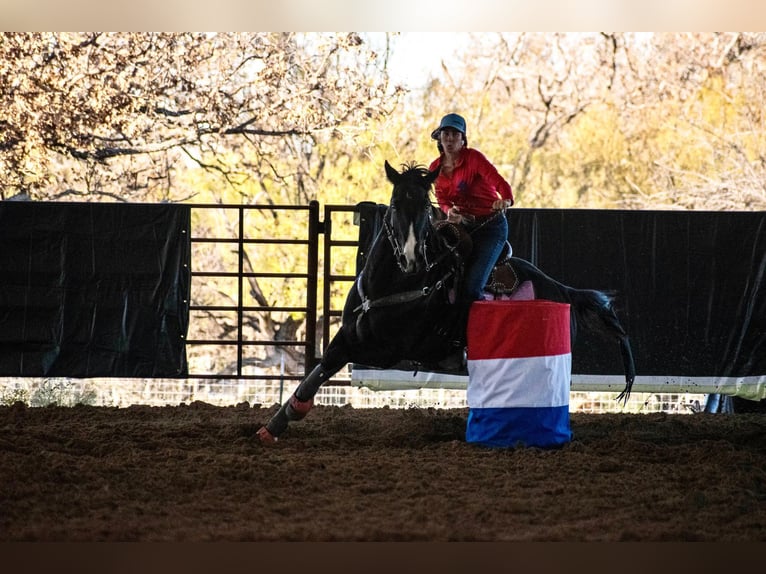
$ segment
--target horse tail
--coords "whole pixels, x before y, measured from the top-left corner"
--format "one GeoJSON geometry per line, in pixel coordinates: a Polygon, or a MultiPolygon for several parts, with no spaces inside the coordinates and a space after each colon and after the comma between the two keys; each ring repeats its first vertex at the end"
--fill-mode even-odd
{"type": "Polygon", "coordinates": [[[614,297],[602,291],[567,287],[568,293],[575,316],[572,322],[572,340],[575,338],[579,323],[609,336],[616,338],[619,344],[626,381],[626,385],[623,391],[618,395],[617,400],[626,404],[631,392],[635,377],[635,365],[629,339],[614,310],[613,303],[614,297]]]}

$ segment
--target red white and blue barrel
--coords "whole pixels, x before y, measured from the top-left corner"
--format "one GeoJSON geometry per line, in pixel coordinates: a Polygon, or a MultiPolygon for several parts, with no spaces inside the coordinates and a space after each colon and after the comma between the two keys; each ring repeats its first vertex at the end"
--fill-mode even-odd
{"type": "Polygon", "coordinates": [[[467,399],[469,410],[466,432],[466,441],[492,447],[533,446],[547,448],[560,446],[571,441],[569,410],[569,397],[571,378],[570,305],[542,300],[525,301],[477,301],[471,306],[467,331],[468,386],[467,399]]]}

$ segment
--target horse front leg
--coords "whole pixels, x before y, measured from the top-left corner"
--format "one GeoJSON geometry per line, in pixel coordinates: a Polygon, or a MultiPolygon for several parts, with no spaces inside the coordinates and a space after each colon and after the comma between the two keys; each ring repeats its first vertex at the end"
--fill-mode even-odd
{"type": "Polygon", "coordinates": [[[301,382],[293,393],[266,425],[262,427],[256,432],[261,443],[267,445],[275,443],[287,428],[290,421],[297,421],[303,419],[313,407],[313,400],[320,387],[348,363],[345,353],[341,352],[337,335],[329,346],[322,360],[301,382]]]}
{"type": "Polygon", "coordinates": [[[287,428],[290,421],[295,421],[303,419],[313,407],[313,398],[323,383],[327,381],[337,370],[330,372],[320,362],[299,385],[294,392],[265,426],[262,427],[256,432],[262,444],[273,444],[287,428]]]}

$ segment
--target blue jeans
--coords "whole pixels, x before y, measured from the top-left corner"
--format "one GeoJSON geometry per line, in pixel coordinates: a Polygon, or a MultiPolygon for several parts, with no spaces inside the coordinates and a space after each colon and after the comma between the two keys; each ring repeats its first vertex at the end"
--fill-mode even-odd
{"type": "Polygon", "coordinates": [[[465,302],[473,301],[481,299],[484,287],[488,280],[494,264],[497,260],[508,237],[508,223],[504,213],[500,213],[483,223],[466,226],[466,230],[470,233],[473,244],[473,248],[466,266],[461,299],[465,302]]]}

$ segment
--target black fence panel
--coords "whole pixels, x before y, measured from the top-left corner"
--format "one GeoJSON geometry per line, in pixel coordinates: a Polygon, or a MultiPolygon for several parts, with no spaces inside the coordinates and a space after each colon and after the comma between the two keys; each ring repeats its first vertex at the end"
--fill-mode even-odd
{"type": "MultiPolygon", "coordinates": [[[[527,259],[550,275],[571,286],[614,291],[619,316],[631,337],[639,376],[739,377],[766,375],[766,212],[725,212],[513,209],[509,211],[510,237],[515,255],[527,259]]],[[[573,372],[588,373],[621,372],[619,360],[603,350],[603,345],[585,333],[573,350],[573,372]]]]}
{"type": "Polygon", "coordinates": [[[187,374],[185,339],[187,333],[190,278],[189,207],[165,204],[125,204],[2,202],[0,206],[0,375],[23,377],[50,376],[85,377],[177,377],[187,374]]]}

